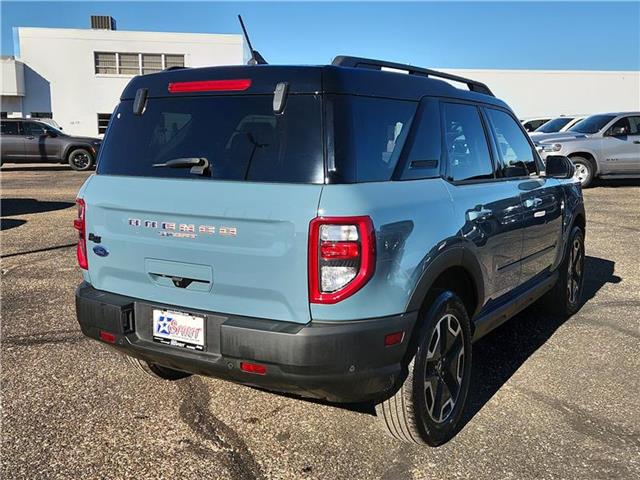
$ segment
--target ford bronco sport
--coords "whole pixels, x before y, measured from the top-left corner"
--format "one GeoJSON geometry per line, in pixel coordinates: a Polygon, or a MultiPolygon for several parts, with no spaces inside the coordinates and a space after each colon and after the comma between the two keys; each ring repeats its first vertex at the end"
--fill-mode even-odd
{"type": "Polygon", "coordinates": [[[77,317],[84,334],[121,350],[139,368],[163,379],[177,379],[197,373],[261,388],[336,402],[375,402],[381,425],[399,440],[437,446],[452,437],[459,426],[469,387],[473,343],[545,294],[555,311],[568,316],[579,309],[583,279],[585,218],[580,185],[572,180],[573,168],[567,157],[547,157],[546,169],[516,116],[481,83],[431,70],[367,59],[337,56],[332,65],[301,67],[257,65],[173,70],[134,78],[124,90],[100,151],[97,171],[81,188],[77,201],[78,261],[85,279],[76,291],[77,317]]]}

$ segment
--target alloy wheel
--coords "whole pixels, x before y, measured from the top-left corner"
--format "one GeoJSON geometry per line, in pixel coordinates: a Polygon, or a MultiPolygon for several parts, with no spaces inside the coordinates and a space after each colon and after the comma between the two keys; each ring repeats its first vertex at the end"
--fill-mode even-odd
{"type": "Polygon", "coordinates": [[[88,154],[83,152],[78,152],[73,155],[72,160],[73,164],[79,169],[83,169],[87,167],[89,164],[91,160],[88,154]]]}
{"type": "Polygon", "coordinates": [[[426,356],[425,375],[425,397],[428,414],[435,423],[443,423],[451,416],[458,398],[462,385],[464,370],[464,346],[462,328],[457,318],[451,314],[447,314],[440,319],[434,329],[429,344],[426,356]]]}

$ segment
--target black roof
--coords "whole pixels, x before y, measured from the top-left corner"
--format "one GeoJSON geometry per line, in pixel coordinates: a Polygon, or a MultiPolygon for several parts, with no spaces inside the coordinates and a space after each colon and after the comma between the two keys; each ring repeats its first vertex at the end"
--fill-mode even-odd
{"type": "Polygon", "coordinates": [[[153,74],[134,77],[127,86],[122,95],[121,99],[133,99],[138,89],[147,88],[149,97],[208,95],[237,95],[238,91],[228,91],[176,93],[169,93],[168,88],[170,83],[216,80],[251,79],[251,85],[242,94],[271,94],[278,82],[288,82],[290,94],[303,93],[324,93],[347,94],[392,98],[417,101],[425,96],[437,96],[485,103],[508,108],[505,103],[495,98],[487,86],[479,82],[430,70],[390,63],[352,57],[337,57],[333,65],[309,66],[250,65],[172,69],[153,74]],[[377,62],[375,67],[391,65],[395,68],[402,67],[413,70],[407,74],[359,65],[352,66],[354,60],[377,62]],[[437,77],[467,84],[468,88],[473,90],[458,88],[447,82],[433,77],[437,77]]]}

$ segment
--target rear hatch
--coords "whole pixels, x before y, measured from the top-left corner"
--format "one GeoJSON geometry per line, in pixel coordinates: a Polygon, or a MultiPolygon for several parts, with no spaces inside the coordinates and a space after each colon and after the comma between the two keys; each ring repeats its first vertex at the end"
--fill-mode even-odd
{"type": "Polygon", "coordinates": [[[307,280],[307,257],[309,222],[316,216],[324,177],[321,95],[319,75],[311,69],[301,86],[290,81],[283,114],[274,114],[274,90],[278,82],[288,80],[286,71],[261,71],[256,67],[195,70],[197,83],[185,71],[146,76],[132,81],[114,113],[100,153],[97,172],[81,192],[86,204],[86,230],[88,239],[88,277],[94,288],[184,308],[305,323],[310,320],[307,280]],[[207,159],[209,169],[171,168],[162,164],[182,158],[207,159]],[[134,96],[141,89],[147,89],[143,112],[134,112],[134,96]],[[102,247],[95,252],[97,236],[102,247]]]}

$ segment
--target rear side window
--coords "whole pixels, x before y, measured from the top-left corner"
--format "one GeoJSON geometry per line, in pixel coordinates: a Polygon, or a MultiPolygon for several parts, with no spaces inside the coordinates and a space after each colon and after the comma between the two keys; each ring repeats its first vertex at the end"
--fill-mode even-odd
{"type": "Polygon", "coordinates": [[[204,178],[191,174],[188,168],[152,167],[176,158],[206,157],[210,162],[212,179],[263,182],[310,183],[324,183],[324,159],[321,122],[322,118],[321,97],[314,95],[289,95],[283,114],[275,115],[273,111],[273,95],[229,96],[213,96],[150,98],[143,115],[133,115],[131,99],[121,102],[110,122],[110,126],[100,153],[98,168],[98,174],[183,178],[204,178]]]}
{"type": "Polygon", "coordinates": [[[328,108],[327,123],[333,126],[333,151],[329,142],[329,156],[328,169],[330,181],[334,183],[376,182],[390,180],[410,128],[413,116],[417,108],[417,102],[347,95],[330,95],[328,108]]]}
{"type": "Polygon", "coordinates": [[[506,177],[511,177],[524,176],[537,173],[537,169],[535,157],[533,149],[522,130],[513,118],[505,112],[498,110],[487,108],[486,110],[494,133],[503,172],[506,177]]]}
{"type": "Polygon", "coordinates": [[[19,122],[9,121],[11,122],[1,122],[0,125],[0,133],[3,135],[19,135],[19,122]]]}
{"type": "Polygon", "coordinates": [[[494,177],[493,168],[485,133],[478,108],[474,106],[465,104],[443,103],[442,107],[443,127],[447,159],[447,176],[453,181],[464,181],[490,179],[494,177]]]}

